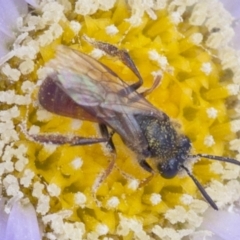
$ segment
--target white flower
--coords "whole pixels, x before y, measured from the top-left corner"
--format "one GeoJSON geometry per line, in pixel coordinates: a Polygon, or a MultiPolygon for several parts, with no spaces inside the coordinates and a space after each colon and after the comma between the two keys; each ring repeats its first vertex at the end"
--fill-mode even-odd
{"type": "MultiPolygon", "coordinates": [[[[41,235],[35,209],[30,203],[23,204],[18,200],[13,202],[9,215],[5,211],[5,206],[6,200],[2,198],[0,200],[0,239],[5,240],[41,240],[41,235]]],[[[8,60],[13,56],[11,50],[25,38],[26,34],[21,34],[22,20],[22,16],[28,12],[27,2],[34,7],[38,6],[38,0],[0,0],[0,64],[8,60]]],[[[208,236],[214,234],[213,238],[209,237],[207,239],[222,240],[236,240],[240,239],[240,231],[238,226],[240,221],[240,210],[236,207],[232,207],[231,209],[227,209],[216,211],[210,208],[205,212],[203,221],[197,232],[188,237],[193,240],[204,239],[204,236],[208,236]]],[[[226,8],[227,8],[237,20],[232,23],[236,34],[231,44],[236,48],[240,49],[240,24],[236,24],[240,17],[240,9],[239,0],[221,0],[226,8]]],[[[121,224],[127,223],[125,227],[128,231],[138,229],[135,234],[138,236],[145,236],[141,224],[137,221],[132,221],[121,217],[121,224]]],[[[168,69],[168,63],[167,59],[159,55],[155,56],[155,52],[150,52],[151,60],[156,61],[159,65],[168,69]]],[[[30,72],[32,68],[33,62],[31,59],[30,63],[25,61],[21,68],[21,72],[26,74],[30,72]]],[[[108,204],[110,209],[118,206],[119,202],[118,198],[114,197],[109,200],[108,204]]],[[[106,225],[98,225],[97,229],[100,235],[105,234],[109,231],[106,225]]],[[[58,196],[59,192],[55,185],[53,189],[48,189],[53,196],[58,196]]],[[[85,204],[84,194],[81,198],[77,199],[76,203],[80,205],[85,204]]],[[[62,29],[57,24],[54,33],[58,34],[62,34],[62,29]]],[[[72,27],[77,33],[82,27],[73,23],[72,27]]],[[[179,12],[175,12],[173,16],[177,17],[179,24],[182,20],[179,12]]],[[[154,194],[153,203],[161,201],[160,196],[154,194]]],[[[118,33],[113,26],[106,31],[118,33]]],[[[84,10],[81,1],[76,1],[80,6],[78,10],[84,10]]],[[[212,69],[206,64],[203,69],[209,71],[212,69]]],[[[139,185],[135,182],[131,182],[130,187],[139,185]]],[[[18,72],[11,78],[18,79],[18,72]]],[[[95,7],[93,5],[89,12],[94,11],[95,7]]],[[[155,17],[151,10],[148,14],[155,17]]],[[[101,2],[102,9],[106,9],[101,2]]],[[[199,35],[197,39],[203,40],[199,35]]],[[[34,60],[34,55],[30,58],[34,60]]],[[[81,162],[78,163],[80,169],[81,162]]],[[[4,69],[7,70],[7,64],[4,69]]],[[[158,232],[163,231],[158,229],[158,232]]],[[[224,29],[224,25],[221,27],[224,29]]]]}
{"type": "MultiPolygon", "coordinates": [[[[9,51],[15,41],[16,43],[21,40],[22,36],[19,31],[19,25],[21,25],[22,19],[21,17],[25,15],[28,11],[28,6],[25,0],[10,0],[6,1],[4,0],[0,0],[0,65],[3,60],[5,60],[4,61],[9,59],[13,55],[9,51]],[[18,40],[16,37],[19,35],[19,36],[18,40]]],[[[29,4],[37,5],[37,0],[28,0],[29,4]]]]}

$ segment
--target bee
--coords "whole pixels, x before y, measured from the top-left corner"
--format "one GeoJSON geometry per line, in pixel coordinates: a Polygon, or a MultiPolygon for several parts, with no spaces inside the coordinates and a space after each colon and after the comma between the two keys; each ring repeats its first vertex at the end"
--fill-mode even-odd
{"type": "MultiPolygon", "coordinates": [[[[40,86],[38,96],[41,106],[50,112],[72,118],[80,119],[98,123],[101,135],[99,138],[85,138],[78,136],[71,137],[60,135],[31,135],[34,140],[45,143],[60,144],[81,145],[101,143],[106,143],[114,157],[116,150],[112,138],[113,134],[118,133],[125,145],[134,152],[141,167],[153,175],[157,172],[163,177],[168,179],[175,177],[183,169],[193,181],[203,196],[216,211],[218,208],[216,204],[207,193],[203,187],[186,166],[186,161],[195,158],[205,158],[240,165],[240,162],[234,159],[226,157],[203,154],[191,154],[192,145],[188,137],[178,131],[174,123],[167,114],[153,106],[150,102],[146,100],[145,96],[153,91],[159,84],[161,77],[157,75],[151,88],[141,92],[138,89],[143,85],[143,80],[138,70],[127,51],[119,49],[115,46],[108,43],[95,41],[85,37],[85,40],[90,44],[106,53],[109,56],[116,57],[124,63],[137,77],[138,81],[130,85],[123,81],[118,75],[105,65],[96,60],[88,55],[65,46],[58,46],[56,53],[56,57],[50,61],[47,65],[53,69],[53,73],[49,74],[40,86]],[[151,158],[155,168],[146,161],[151,158]]],[[[114,165],[115,157],[113,159],[105,173],[101,178],[100,182],[110,173],[114,165]]]]}

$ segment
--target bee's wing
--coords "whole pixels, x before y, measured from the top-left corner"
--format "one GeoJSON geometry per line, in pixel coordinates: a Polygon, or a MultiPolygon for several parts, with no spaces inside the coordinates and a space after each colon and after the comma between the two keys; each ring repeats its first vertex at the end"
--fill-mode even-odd
{"type": "MultiPolygon", "coordinates": [[[[128,85],[119,78],[113,71],[103,64],[102,64],[93,58],[85,54],[73,49],[60,45],[62,46],[58,46],[56,53],[56,57],[46,64],[57,72],[66,76],[68,73],[72,75],[77,74],[81,79],[82,83],[90,84],[89,79],[93,80],[95,86],[99,81],[99,86],[103,85],[108,85],[109,88],[114,88],[114,91],[119,91],[128,86],[128,85]]],[[[69,79],[63,79],[62,77],[61,82],[64,86],[65,81],[69,84],[69,79]]],[[[92,84],[89,88],[93,87],[92,84]]],[[[80,79],[78,82],[80,83],[80,79]]],[[[96,86],[94,89],[96,90],[96,86]]]]}
{"type": "MultiPolygon", "coordinates": [[[[64,46],[59,46],[56,53],[56,57],[48,63],[48,66],[54,69],[56,74],[55,78],[57,78],[56,84],[72,99],[80,106],[88,108],[100,107],[102,110],[106,109],[124,113],[148,110],[153,106],[148,102],[139,94],[135,91],[129,91],[130,86],[121,80],[111,69],[89,56],[80,52],[64,46]]],[[[107,117],[113,116],[113,112],[105,115],[107,117]]]]}
{"type": "Polygon", "coordinates": [[[41,85],[39,90],[38,97],[40,104],[47,110],[56,114],[61,115],[68,117],[73,118],[84,120],[90,120],[88,121],[98,122],[99,120],[93,115],[90,114],[86,111],[69,96],[63,91],[62,87],[59,87],[58,79],[58,75],[55,73],[48,75],[47,77],[41,85]]]}

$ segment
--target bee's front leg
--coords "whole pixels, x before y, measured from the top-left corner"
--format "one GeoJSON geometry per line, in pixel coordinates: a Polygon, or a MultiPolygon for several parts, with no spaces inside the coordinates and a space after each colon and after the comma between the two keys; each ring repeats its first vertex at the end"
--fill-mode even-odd
{"type": "Polygon", "coordinates": [[[151,175],[150,176],[146,178],[141,181],[139,187],[142,187],[149,183],[154,176],[155,174],[153,170],[150,165],[145,161],[147,160],[140,160],[139,163],[141,167],[142,167],[147,171],[151,173],[151,175]]]}
{"type": "Polygon", "coordinates": [[[140,166],[146,170],[147,171],[151,173],[153,173],[153,169],[151,167],[146,161],[147,160],[140,160],[139,162],[140,166]]]}

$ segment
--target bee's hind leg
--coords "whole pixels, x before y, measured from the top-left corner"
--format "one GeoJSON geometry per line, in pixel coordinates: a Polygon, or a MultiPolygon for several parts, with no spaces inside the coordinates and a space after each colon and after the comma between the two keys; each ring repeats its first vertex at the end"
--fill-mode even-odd
{"type": "Polygon", "coordinates": [[[115,165],[116,157],[116,152],[115,147],[112,140],[112,134],[113,136],[114,132],[109,133],[109,132],[106,125],[104,124],[99,124],[100,131],[103,138],[105,138],[109,139],[107,142],[107,147],[110,152],[111,156],[111,159],[109,164],[107,168],[101,173],[99,175],[96,179],[93,185],[92,189],[92,193],[95,200],[98,206],[101,206],[101,203],[97,200],[96,193],[98,189],[102,183],[109,175],[112,171],[115,165]]]}
{"type": "Polygon", "coordinates": [[[26,123],[22,123],[24,124],[20,124],[20,128],[24,135],[31,141],[37,142],[39,143],[46,144],[61,145],[68,144],[73,146],[82,145],[88,145],[100,143],[104,142],[108,143],[109,139],[109,137],[94,138],[78,137],[80,136],[71,135],[51,134],[33,134],[28,132],[26,125],[26,123]]]}

